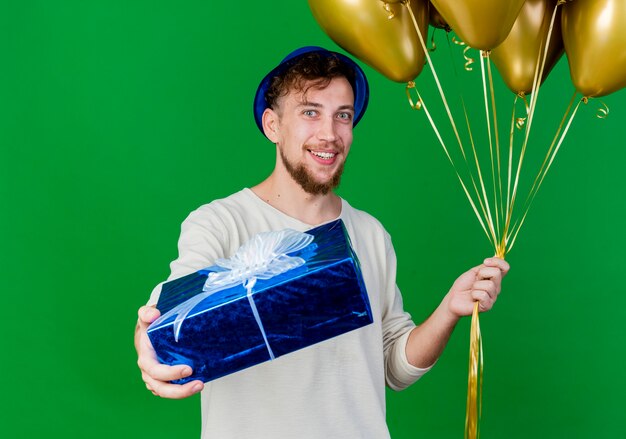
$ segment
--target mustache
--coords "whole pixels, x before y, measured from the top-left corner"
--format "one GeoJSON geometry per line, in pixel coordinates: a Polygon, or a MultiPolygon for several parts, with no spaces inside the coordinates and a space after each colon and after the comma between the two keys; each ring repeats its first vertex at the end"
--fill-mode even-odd
{"type": "Polygon", "coordinates": [[[304,147],[309,150],[332,150],[338,152],[343,152],[345,148],[342,142],[332,141],[333,142],[315,143],[316,144],[310,143],[304,143],[304,147]]]}

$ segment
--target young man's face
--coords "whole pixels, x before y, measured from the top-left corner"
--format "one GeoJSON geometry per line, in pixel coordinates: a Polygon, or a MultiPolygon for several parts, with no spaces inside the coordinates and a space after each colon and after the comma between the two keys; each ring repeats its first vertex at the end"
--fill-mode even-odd
{"type": "Polygon", "coordinates": [[[268,137],[277,145],[279,153],[277,167],[282,166],[305,191],[312,194],[326,194],[338,185],[351,144],[354,113],[354,95],[351,85],[344,77],[332,79],[328,86],[322,89],[314,87],[309,88],[304,94],[292,92],[279,99],[277,111],[273,112],[275,119],[272,131],[268,137]]]}

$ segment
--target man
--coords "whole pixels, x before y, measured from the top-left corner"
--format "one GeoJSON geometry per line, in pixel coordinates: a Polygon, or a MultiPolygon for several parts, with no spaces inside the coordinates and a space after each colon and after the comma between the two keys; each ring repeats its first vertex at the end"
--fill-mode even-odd
{"type": "MultiPolygon", "coordinates": [[[[256,124],[276,148],[276,165],[270,176],[257,185],[201,207],[190,215],[182,224],[178,259],[172,262],[170,280],[211,265],[218,258],[231,256],[248,239],[260,232],[290,228],[300,231],[340,218],[344,221],[361,266],[375,322],[363,328],[205,384],[195,381],[180,386],[167,382],[192,374],[188,366],[168,366],[159,364],[146,334],[146,327],[160,315],[153,306],[140,308],[135,341],[142,375],[148,389],[159,397],[183,398],[202,391],[202,438],[236,438],[365,438],[380,439],[390,436],[385,421],[385,384],[397,390],[412,384],[430,368],[441,354],[456,323],[463,316],[471,314],[475,300],[482,311],[490,310],[499,293],[502,279],[509,267],[502,259],[490,258],[459,277],[434,313],[418,327],[403,310],[401,295],[396,286],[396,259],[390,237],[377,220],[366,213],[355,209],[333,192],[339,181],[352,141],[352,130],[367,108],[368,88],[364,73],[354,62],[345,56],[316,47],[305,47],[291,53],[263,79],[258,89],[254,107],[256,124]]],[[[155,303],[160,290],[157,285],[148,305],[155,303]]]]}

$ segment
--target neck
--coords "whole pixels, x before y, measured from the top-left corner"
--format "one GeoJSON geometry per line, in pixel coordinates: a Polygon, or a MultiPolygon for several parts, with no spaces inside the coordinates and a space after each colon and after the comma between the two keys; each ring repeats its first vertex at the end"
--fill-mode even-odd
{"type": "Polygon", "coordinates": [[[306,192],[289,176],[275,170],[267,179],[252,188],[252,191],[263,200],[275,208],[292,217],[307,224],[316,225],[338,218],[341,213],[341,200],[337,195],[332,192],[322,195],[313,195],[306,192]]]}

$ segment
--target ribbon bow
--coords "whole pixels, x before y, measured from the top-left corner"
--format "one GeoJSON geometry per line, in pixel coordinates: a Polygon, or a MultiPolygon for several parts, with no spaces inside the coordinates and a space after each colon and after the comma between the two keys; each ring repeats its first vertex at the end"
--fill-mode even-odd
{"type": "Polygon", "coordinates": [[[252,296],[252,289],[258,279],[266,280],[303,265],[306,261],[300,257],[287,255],[307,247],[312,241],[314,236],[289,229],[278,231],[259,233],[242,245],[230,259],[218,259],[212,269],[219,269],[210,273],[206,281],[202,292],[175,307],[158,318],[152,325],[156,325],[175,315],[173,326],[176,341],[178,342],[180,330],[183,322],[196,305],[212,294],[241,284],[247,291],[247,297],[271,358],[275,359],[269,344],[262,323],[252,296]]]}

